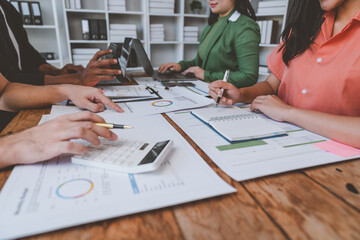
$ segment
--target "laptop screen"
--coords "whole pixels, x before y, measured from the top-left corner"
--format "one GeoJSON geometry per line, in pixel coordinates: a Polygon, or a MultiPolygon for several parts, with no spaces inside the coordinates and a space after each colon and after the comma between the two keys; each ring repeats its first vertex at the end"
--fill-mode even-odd
{"type": "Polygon", "coordinates": [[[157,78],[157,72],[155,71],[154,70],[152,65],[139,39],[132,39],[131,44],[131,48],[135,50],[137,56],[147,75],[151,76],[155,81],[157,78]]]}

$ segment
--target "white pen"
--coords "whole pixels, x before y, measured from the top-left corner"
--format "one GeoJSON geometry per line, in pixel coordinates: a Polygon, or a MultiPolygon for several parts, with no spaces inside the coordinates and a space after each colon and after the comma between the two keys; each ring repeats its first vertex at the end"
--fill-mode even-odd
{"type": "MultiPolygon", "coordinates": [[[[227,82],[228,79],[230,74],[230,70],[229,69],[227,70],[226,71],[223,78],[223,82],[227,82]]],[[[217,107],[223,95],[223,91],[224,92],[223,88],[221,88],[221,95],[219,95],[217,96],[216,107],[217,107]]]]}

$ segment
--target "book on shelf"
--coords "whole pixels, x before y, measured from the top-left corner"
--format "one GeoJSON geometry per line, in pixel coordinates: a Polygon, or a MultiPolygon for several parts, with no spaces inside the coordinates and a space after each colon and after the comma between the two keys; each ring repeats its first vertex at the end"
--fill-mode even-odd
{"type": "Polygon", "coordinates": [[[194,32],[198,32],[199,31],[199,27],[197,26],[184,26],[184,31],[194,32]]]}
{"type": "Polygon", "coordinates": [[[286,7],[270,7],[266,8],[258,8],[257,15],[266,14],[270,14],[268,15],[275,14],[284,14],[286,10],[286,7]]]}
{"type": "Polygon", "coordinates": [[[115,5],[122,6],[126,6],[126,1],[124,0],[108,0],[108,5],[115,5]]]}
{"type": "Polygon", "coordinates": [[[184,37],[184,41],[187,42],[198,42],[198,38],[196,37],[184,37]]]}
{"type": "Polygon", "coordinates": [[[266,138],[284,135],[286,135],[286,131],[275,125],[269,122],[262,117],[255,113],[250,112],[249,109],[243,109],[233,106],[228,107],[208,108],[196,109],[190,113],[200,120],[225,139],[231,143],[250,140],[266,138]]]}
{"type": "Polygon", "coordinates": [[[111,30],[136,30],[137,26],[134,24],[110,24],[109,26],[111,30]]]}
{"type": "Polygon", "coordinates": [[[108,9],[109,11],[120,12],[126,12],[126,7],[124,6],[108,5],[108,9]]]}
{"type": "Polygon", "coordinates": [[[168,2],[150,2],[149,5],[150,8],[174,8],[174,3],[168,2]]]}
{"type": "Polygon", "coordinates": [[[267,20],[263,21],[257,21],[258,25],[259,25],[261,37],[260,42],[262,44],[267,44],[276,43],[278,42],[276,32],[276,27],[278,22],[274,20],[267,20]]]}
{"type": "Polygon", "coordinates": [[[169,14],[174,14],[175,12],[174,13],[174,8],[156,8],[150,7],[149,10],[150,13],[154,13],[169,14]]]}
{"type": "Polygon", "coordinates": [[[82,9],[82,7],[81,0],[66,0],[65,3],[65,7],[68,9],[82,9]]]}
{"type": "Polygon", "coordinates": [[[198,37],[198,32],[192,32],[184,31],[184,36],[187,37],[198,37]]]}
{"type": "Polygon", "coordinates": [[[265,65],[264,67],[264,65],[260,65],[259,68],[259,74],[269,74],[270,72],[269,68],[265,65]]]}
{"type": "Polygon", "coordinates": [[[100,52],[100,48],[72,48],[72,54],[84,54],[93,55],[97,53],[99,50],[100,52]]]}

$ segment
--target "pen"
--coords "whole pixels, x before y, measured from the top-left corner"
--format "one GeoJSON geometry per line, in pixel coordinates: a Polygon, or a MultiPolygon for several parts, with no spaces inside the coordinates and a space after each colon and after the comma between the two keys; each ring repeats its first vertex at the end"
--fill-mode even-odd
{"type": "MultiPolygon", "coordinates": [[[[227,82],[230,72],[229,68],[227,71],[226,69],[226,71],[223,78],[223,82],[227,82]]],[[[219,103],[221,98],[222,98],[223,94],[223,90],[224,91],[222,87],[221,90],[221,95],[219,95],[217,96],[216,107],[217,107],[219,103]]]]}
{"type": "Polygon", "coordinates": [[[110,129],[115,129],[113,128],[122,129],[130,129],[134,127],[131,126],[118,124],[108,123],[94,123],[98,126],[99,126],[110,129]]]}

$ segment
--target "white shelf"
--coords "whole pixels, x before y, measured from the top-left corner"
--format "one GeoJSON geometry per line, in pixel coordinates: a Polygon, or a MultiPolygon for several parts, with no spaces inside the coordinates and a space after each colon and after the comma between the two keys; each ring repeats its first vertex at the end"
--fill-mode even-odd
{"type": "Polygon", "coordinates": [[[182,17],[183,15],[178,13],[170,14],[155,13],[149,13],[150,16],[158,16],[173,17],[182,17]]]}
{"type": "Polygon", "coordinates": [[[184,14],[184,17],[199,18],[206,18],[206,19],[210,16],[208,15],[194,14],[184,14]]]}
{"type": "Polygon", "coordinates": [[[42,52],[54,52],[56,60],[48,60],[47,62],[53,64],[57,67],[62,67],[64,60],[63,56],[66,51],[66,42],[64,37],[63,26],[63,17],[62,10],[61,6],[59,6],[61,2],[57,0],[37,0],[40,4],[41,11],[42,15],[42,20],[44,25],[23,25],[23,26],[27,32],[28,38],[31,44],[37,51],[42,52]]]}
{"type": "Polygon", "coordinates": [[[56,29],[56,26],[54,25],[23,25],[25,29],[56,29]]]}
{"type": "Polygon", "coordinates": [[[119,12],[115,11],[108,11],[109,14],[116,14],[123,15],[121,14],[130,15],[144,15],[144,12],[132,11],[119,12]]]}
{"type": "Polygon", "coordinates": [[[104,14],[108,11],[104,10],[90,9],[65,9],[66,12],[71,13],[102,13],[104,14]]]}
{"type": "Polygon", "coordinates": [[[162,41],[158,42],[150,42],[150,44],[180,44],[183,42],[177,41],[162,41]]]}
{"type": "Polygon", "coordinates": [[[284,12],[279,12],[277,13],[268,13],[260,14],[256,14],[257,17],[273,17],[280,16],[284,16],[284,12]]]}
{"type": "Polygon", "coordinates": [[[185,44],[190,44],[194,45],[199,44],[199,41],[195,42],[182,42],[185,44]]]}

